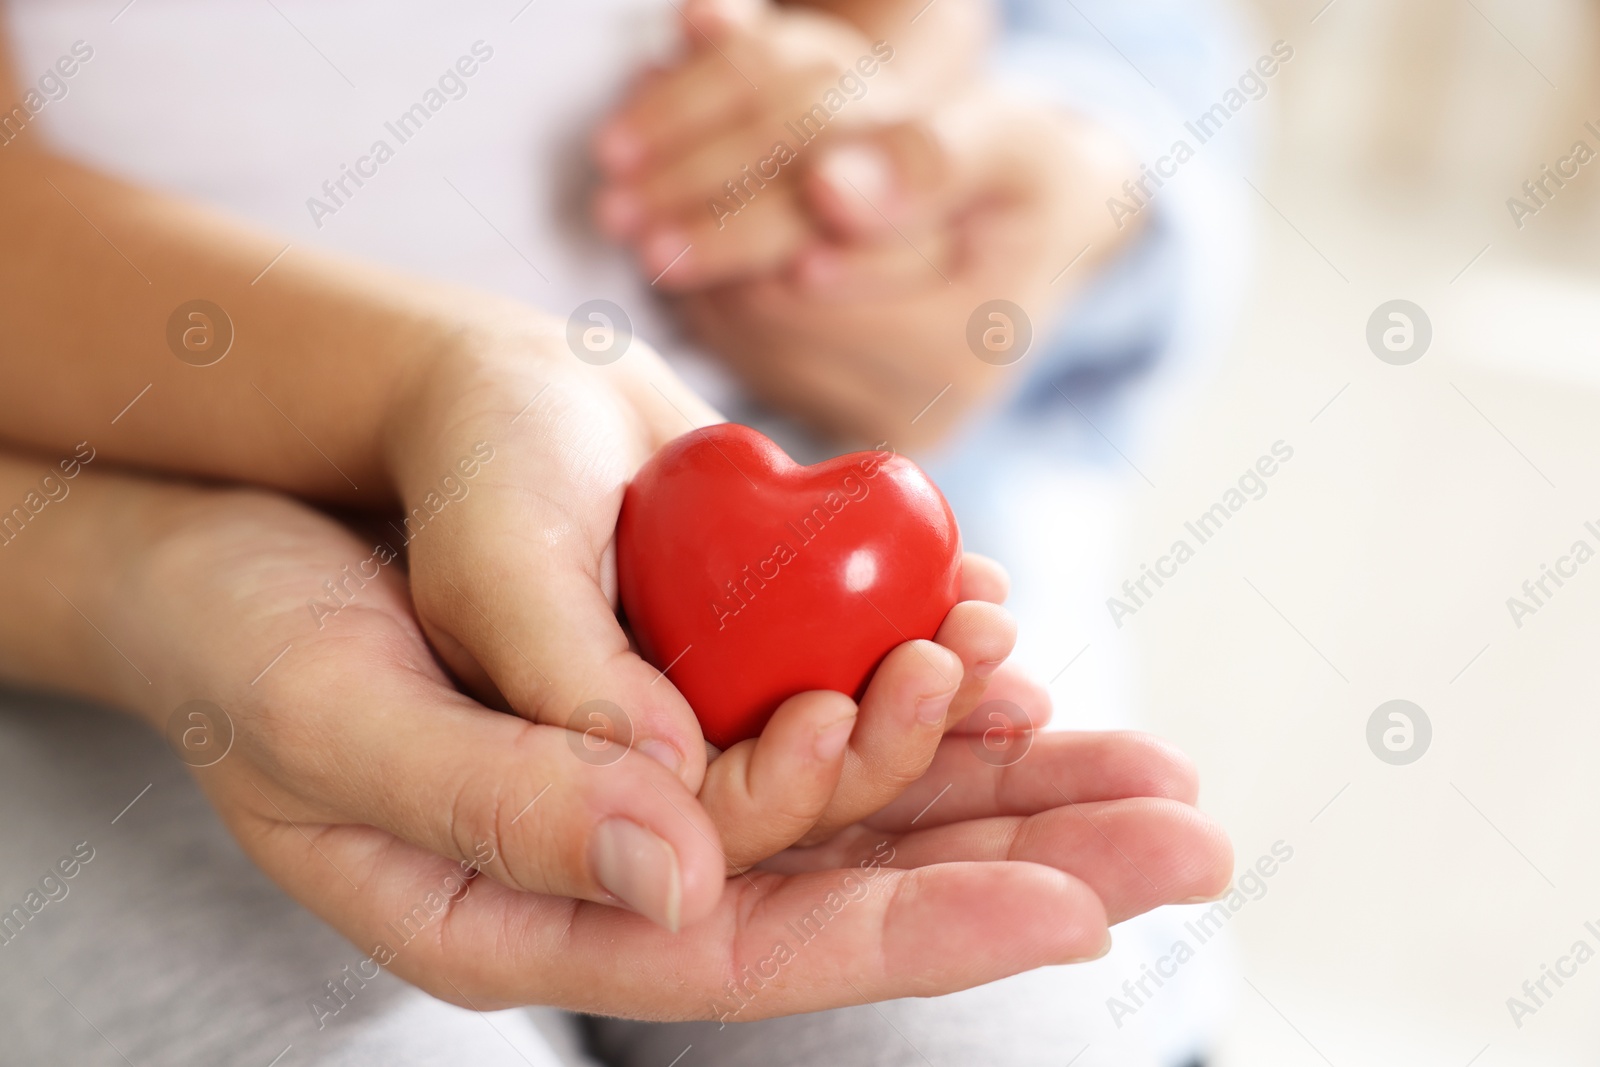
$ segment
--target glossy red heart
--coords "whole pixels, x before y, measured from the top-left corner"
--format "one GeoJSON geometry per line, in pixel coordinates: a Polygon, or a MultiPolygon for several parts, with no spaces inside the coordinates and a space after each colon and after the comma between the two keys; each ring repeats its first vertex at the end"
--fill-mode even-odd
{"type": "Polygon", "coordinates": [[[767,437],[739,424],[723,424],[691,432],[667,444],[642,467],[625,493],[617,534],[619,587],[623,607],[645,659],[665,672],[695,710],[707,739],[722,748],[758,734],[781,702],[809,690],[837,690],[859,700],[872,673],[890,650],[909,639],[932,638],[958,598],[961,562],[960,533],[945,498],[915,463],[891,452],[856,453],[809,467],[798,465],[767,437]]]}

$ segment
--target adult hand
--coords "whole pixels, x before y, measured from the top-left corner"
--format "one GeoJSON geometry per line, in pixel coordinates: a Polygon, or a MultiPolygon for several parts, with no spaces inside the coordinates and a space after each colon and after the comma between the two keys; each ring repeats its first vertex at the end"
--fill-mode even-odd
{"type": "Polygon", "coordinates": [[[1029,328],[1036,343],[1046,335],[1075,287],[1135,231],[1113,225],[1103,205],[1128,167],[1121,148],[1097,128],[1053,112],[975,95],[937,116],[850,135],[824,150],[808,173],[804,203],[827,236],[806,245],[788,271],[691,292],[679,303],[691,331],[762,397],[847,440],[891,440],[908,449],[943,436],[968,411],[989,401],[1018,380],[1019,340],[1029,328]],[[1010,311],[982,320],[974,346],[968,326],[981,307],[998,298],[1019,306],[1027,324],[1010,311]]]}
{"type": "Polygon", "coordinates": [[[783,5],[767,0],[687,0],[683,6],[685,47],[682,60],[646,74],[599,130],[594,147],[605,181],[595,200],[596,221],[609,237],[632,244],[645,274],[667,291],[702,287],[781,268],[816,234],[801,202],[801,174],[808,159],[848,131],[872,128],[926,110],[966,76],[983,47],[985,14],[970,0],[948,0],[925,19],[926,4],[894,0],[858,0],[850,4],[783,5]]]}
{"type": "Polygon", "coordinates": [[[138,551],[118,550],[131,571],[74,588],[86,609],[151,681],[127,685],[127,699],[160,725],[173,707],[199,697],[225,708],[236,731],[231,751],[195,773],[242,846],[272,877],[386,967],[441,997],[479,1009],[531,1002],[653,1019],[787,1014],[891,997],[945,993],[1030,968],[1095,956],[1107,946],[1107,924],[1160,904],[1218,893],[1229,875],[1229,849],[1218,828],[1193,809],[1193,771],[1168,748],[1131,735],[1043,735],[1015,766],[998,767],[954,733],[919,782],[877,817],[725,881],[715,825],[684,783],[636,750],[587,748],[574,732],[489,710],[459,693],[429,650],[394,564],[385,565],[319,628],[306,600],[372,546],[328,518],[271,495],[160,490],[136,508],[123,503],[121,530],[154,531],[138,551]],[[757,992],[729,1006],[727,983],[749,988],[747,967],[764,978],[757,992]]]}

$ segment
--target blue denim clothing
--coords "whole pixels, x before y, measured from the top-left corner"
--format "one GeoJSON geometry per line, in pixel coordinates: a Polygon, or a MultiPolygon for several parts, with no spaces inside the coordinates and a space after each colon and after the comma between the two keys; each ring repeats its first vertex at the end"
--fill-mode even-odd
{"type": "MultiPolygon", "coordinates": [[[[953,505],[968,548],[998,558],[1013,574],[1012,609],[1021,624],[1016,661],[1051,688],[1058,722],[1080,728],[1129,726],[1139,672],[1125,636],[1111,626],[1103,603],[1120,577],[1128,490],[1147,490],[1140,464],[1159,427],[1192,395],[1196,381],[1221,348],[1243,291],[1249,195],[1239,171],[1249,154],[1254,102],[1151,197],[1140,236],[1076,294],[1060,325],[1015,367],[1024,379],[1001,406],[967,428],[924,463],[953,505]]],[[[1153,163],[1180,138],[1197,141],[1184,127],[1232,86],[1254,57],[1235,53],[1233,25],[1210,4],[1191,0],[1005,0],[1006,29],[992,64],[997,76],[1016,91],[1066,107],[1116,131],[1142,161],[1153,163]]],[[[1154,1016],[1138,1019],[1138,1037],[1161,1062],[1179,1064],[1203,1056],[1227,1013],[1230,959],[1224,949],[1167,994],[1154,1016]]],[[[1171,946],[1182,912],[1167,908],[1119,927],[1116,951],[1103,962],[1109,992],[1171,946]]],[[[1126,1028],[1108,1027],[1098,1005],[1062,1007],[1083,1014],[1086,1041],[1117,1042],[1135,1037],[1126,1028]]]]}
{"type": "MultiPolygon", "coordinates": [[[[1215,317],[1195,312],[1237,300],[1244,222],[1218,246],[1215,221],[1239,217],[1244,184],[1227,178],[1248,154],[1250,127],[1244,126],[1204,146],[1204,155],[1156,193],[1139,240],[1079,293],[1058,330],[1036,341],[1036,350],[1019,366],[1026,378],[1011,400],[946,452],[1016,446],[1025,440],[1076,462],[1122,463],[1109,440],[1121,447],[1144,382],[1184,370],[1216,348],[1215,317]]],[[[1141,161],[1153,161],[1185,133],[1183,123],[1204,111],[1232,83],[1247,61],[1235,52],[1231,22],[1211,3],[1179,0],[1003,0],[1004,30],[991,65],[997,79],[1024,95],[1056,103],[1117,132],[1141,161]]],[[[937,467],[954,474],[966,465],[945,457],[937,467]]]]}

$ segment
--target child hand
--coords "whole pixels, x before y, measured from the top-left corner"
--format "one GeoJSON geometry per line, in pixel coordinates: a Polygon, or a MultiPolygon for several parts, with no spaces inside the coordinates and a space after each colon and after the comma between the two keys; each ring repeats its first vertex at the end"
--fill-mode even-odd
{"type": "MultiPolygon", "coordinates": [[[[667,678],[637,655],[616,615],[615,528],[627,480],[656,447],[716,417],[639,344],[613,366],[589,366],[534,339],[524,339],[498,355],[479,349],[472,357],[441,363],[417,387],[388,435],[392,467],[408,514],[404,525],[379,532],[408,536],[411,591],[423,631],[457,679],[479,700],[533,721],[623,741],[667,767],[694,793],[706,782],[706,748],[692,709],[667,678]],[[469,467],[470,480],[455,463],[461,457],[492,457],[469,467]],[[441,494],[444,471],[459,500],[441,494]],[[597,719],[594,701],[606,702],[597,719]]],[[[821,762],[806,758],[791,773],[818,776],[796,814],[810,821],[791,834],[791,820],[735,837],[740,867],[792,843],[820,818],[852,820],[883,805],[930,760],[944,721],[914,730],[920,697],[935,696],[964,714],[984,689],[982,677],[1011,653],[1016,625],[998,604],[1006,581],[993,564],[972,559],[963,596],[934,642],[917,642],[890,655],[873,686],[848,744],[821,762]],[[824,763],[843,766],[839,801],[826,812],[821,806],[833,792],[824,763]]],[[[836,701],[803,697],[780,720],[801,735],[844,713],[836,701]]],[[[713,786],[719,825],[738,793],[713,786]]],[[[724,756],[718,782],[726,781],[747,750],[724,756]]],[[[788,769],[751,780],[789,779],[788,769]]]]}
{"type": "Polygon", "coordinates": [[[1014,675],[995,676],[1014,646],[1016,624],[1000,606],[1008,586],[1004,571],[990,560],[970,554],[964,558],[961,598],[932,641],[912,641],[892,651],[874,675],[858,710],[843,694],[822,692],[799,695],[783,703],[760,737],[738,743],[710,762],[699,798],[717,827],[730,870],[741,871],[794,845],[827,841],[843,829],[885,808],[925,774],[949,731],[965,721],[985,698],[993,682],[1002,686],[1032,727],[1042,727],[1051,715],[1048,693],[1014,675]]]}
{"type": "MultiPolygon", "coordinates": [[[[875,676],[859,712],[839,694],[804,694],[789,701],[761,741],[736,746],[707,767],[705,746],[690,706],[662,674],[637,656],[615,614],[614,530],[626,481],[654,448],[714,416],[640,344],[616,365],[594,368],[528,339],[498,357],[484,353],[436,367],[389,436],[402,498],[426,520],[408,546],[412,592],[422,629],[451,671],[479,700],[538,722],[623,741],[666,766],[691,790],[700,793],[734,869],[742,869],[804,838],[811,841],[883,807],[926,768],[948,723],[965,717],[982,698],[989,674],[1012,652],[1016,624],[1001,607],[1007,580],[995,563],[968,556],[961,602],[951,612],[934,641],[913,642],[893,651],[875,676]],[[430,520],[425,506],[454,457],[480,455],[479,442],[491,443],[493,459],[480,464],[465,493],[430,520]],[[848,744],[818,749],[818,730],[849,718],[848,744]]],[[[1028,712],[1043,722],[1049,701],[1036,692],[1028,697],[1028,712]]]]}

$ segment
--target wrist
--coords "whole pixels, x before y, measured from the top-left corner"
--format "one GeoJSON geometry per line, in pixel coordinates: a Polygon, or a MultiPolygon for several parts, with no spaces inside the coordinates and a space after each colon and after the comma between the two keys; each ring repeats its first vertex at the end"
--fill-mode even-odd
{"type": "Polygon", "coordinates": [[[427,359],[420,361],[406,380],[398,385],[376,434],[380,456],[397,501],[404,506],[431,490],[448,471],[440,464],[455,460],[453,452],[496,434],[519,415],[536,394],[545,353],[564,343],[561,325],[551,317],[518,305],[486,306],[470,319],[458,322],[427,359]]]}
{"type": "Polygon", "coordinates": [[[152,553],[171,529],[184,525],[186,503],[200,492],[179,484],[139,480],[88,469],[86,463],[45,467],[32,460],[0,456],[0,492],[32,516],[23,526],[10,525],[0,547],[0,588],[11,611],[0,622],[0,675],[25,686],[74,694],[150,717],[151,695],[159,683],[159,659],[138,648],[139,634],[148,634],[154,624],[147,612],[151,605],[132,597],[152,553]]]}

